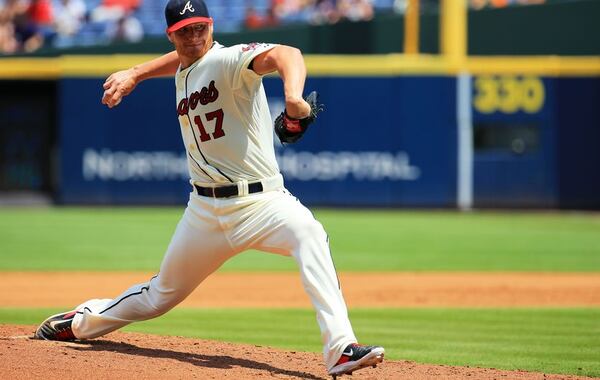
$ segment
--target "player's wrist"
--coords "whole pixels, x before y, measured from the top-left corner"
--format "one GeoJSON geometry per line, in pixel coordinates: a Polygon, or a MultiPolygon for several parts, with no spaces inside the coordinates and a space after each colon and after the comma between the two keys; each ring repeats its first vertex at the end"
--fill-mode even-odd
{"type": "Polygon", "coordinates": [[[293,118],[300,119],[304,118],[310,115],[310,106],[303,98],[299,97],[299,98],[294,97],[286,98],[286,112],[288,116],[293,118]]]}
{"type": "Polygon", "coordinates": [[[137,84],[144,79],[143,77],[143,73],[142,69],[138,66],[136,65],[129,69],[129,75],[130,79],[134,81],[135,84],[137,84]]]}
{"type": "Polygon", "coordinates": [[[295,105],[300,104],[303,100],[303,98],[301,96],[297,95],[287,95],[286,93],[285,98],[286,106],[289,105],[295,105]]]}

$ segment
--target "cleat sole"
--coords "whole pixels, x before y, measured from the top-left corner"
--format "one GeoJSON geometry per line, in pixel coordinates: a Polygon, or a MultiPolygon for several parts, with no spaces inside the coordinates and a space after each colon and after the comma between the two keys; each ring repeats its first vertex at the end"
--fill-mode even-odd
{"type": "MultiPolygon", "coordinates": [[[[339,370],[339,372],[329,374],[332,376],[351,375],[355,371],[368,367],[376,368],[378,364],[382,363],[384,359],[384,353],[374,356],[363,362],[358,365],[354,366],[350,368],[339,370]]],[[[333,379],[336,380],[336,378],[333,379]]]]}

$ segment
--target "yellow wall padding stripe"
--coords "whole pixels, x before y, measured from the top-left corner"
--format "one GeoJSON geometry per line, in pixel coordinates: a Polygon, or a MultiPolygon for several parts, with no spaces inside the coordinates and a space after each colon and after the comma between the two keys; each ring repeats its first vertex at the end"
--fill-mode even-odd
{"type": "Polygon", "coordinates": [[[103,77],[120,70],[126,69],[135,65],[155,58],[160,55],[120,55],[99,56],[65,56],[60,58],[60,67],[63,76],[76,77],[94,77],[98,76],[103,77]]]}
{"type": "Polygon", "coordinates": [[[389,54],[389,55],[350,56],[334,55],[313,55],[305,57],[309,74],[315,76],[386,76],[409,75],[455,75],[462,72],[468,72],[474,75],[499,74],[520,74],[544,76],[600,76],[600,56],[582,57],[547,56],[474,56],[468,57],[463,61],[451,61],[442,56],[389,54]]]}
{"type": "Polygon", "coordinates": [[[53,58],[10,58],[0,59],[0,79],[54,79],[62,77],[104,77],[113,72],[130,67],[156,57],[158,55],[78,55],[76,56],[64,56],[53,58]]]}
{"type": "Polygon", "coordinates": [[[502,56],[497,56],[493,57],[469,57],[466,63],[466,70],[477,75],[486,74],[522,74],[544,76],[600,76],[600,56],[586,57],[539,56],[520,57],[502,56]]]}
{"type": "Polygon", "coordinates": [[[0,79],[23,79],[34,78],[38,79],[59,77],[60,73],[58,69],[57,60],[53,58],[9,58],[0,60],[0,79]]]}
{"type": "MultiPolygon", "coordinates": [[[[460,72],[469,72],[474,75],[501,74],[520,74],[544,76],[600,76],[600,56],[577,57],[549,56],[534,56],[520,57],[504,56],[468,57],[463,61],[450,61],[442,56],[432,55],[414,55],[389,54],[385,55],[307,55],[305,59],[310,76],[371,76],[380,77],[414,75],[455,75],[460,72]]],[[[0,79],[54,79],[64,77],[105,77],[113,72],[124,69],[153,58],[158,55],[102,55],[100,56],[64,56],[53,58],[10,58],[0,59],[0,79]]]]}
{"type": "Polygon", "coordinates": [[[337,55],[310,55],[305,57],[305,60],[309,74],[315,76],[386,76],[409,75],[440,75],[452,74],[451,66],[441,56],[389,54],[387,55],[369,55],[359,56],[337,55]]]}

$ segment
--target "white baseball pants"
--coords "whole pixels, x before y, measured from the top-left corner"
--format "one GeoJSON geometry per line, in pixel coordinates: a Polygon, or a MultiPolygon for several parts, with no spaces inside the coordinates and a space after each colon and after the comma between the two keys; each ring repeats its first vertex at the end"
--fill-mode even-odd
{"type": "Polygon", "coordinates": [[[113,300],[107,299],[93,299],[80,305],[72,326],[74,335],[80,339],[99,337],[133,322],[153,318],[164,314],[182,301],[209,275],[217,269],[229,258],[245,250],[254,249],[293,257],[298,265],[303,285],[316,312],[324,346],[323,354],[327,369],[332,368],[347,345],[356,342],[330,253],[326,232],[310,211],[285,189],[281,189],[232,198],[217,199],[199,196],[192,192],[186,210],[176,229],[161,265],[159,274],[146,283],[135,285],[113,300]]]}

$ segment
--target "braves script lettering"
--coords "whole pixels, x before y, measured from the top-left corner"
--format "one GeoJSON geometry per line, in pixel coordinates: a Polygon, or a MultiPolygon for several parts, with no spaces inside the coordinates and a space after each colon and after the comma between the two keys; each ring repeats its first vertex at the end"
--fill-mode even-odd
{"type": "Polygon", "coordinates": [[[214,80],[209,83],[208,87],[203,87],[200,92],[196,91],[190,94],[189,98],[183,98],[179,103],[177,109],[178,115],[181,116],[188,114],[190,107],[193,111],[197,106],[199,102],[202,105],[206,105],[213,102],[217,100],[219,93],[215,85],[215,81],[214,80]]]}

